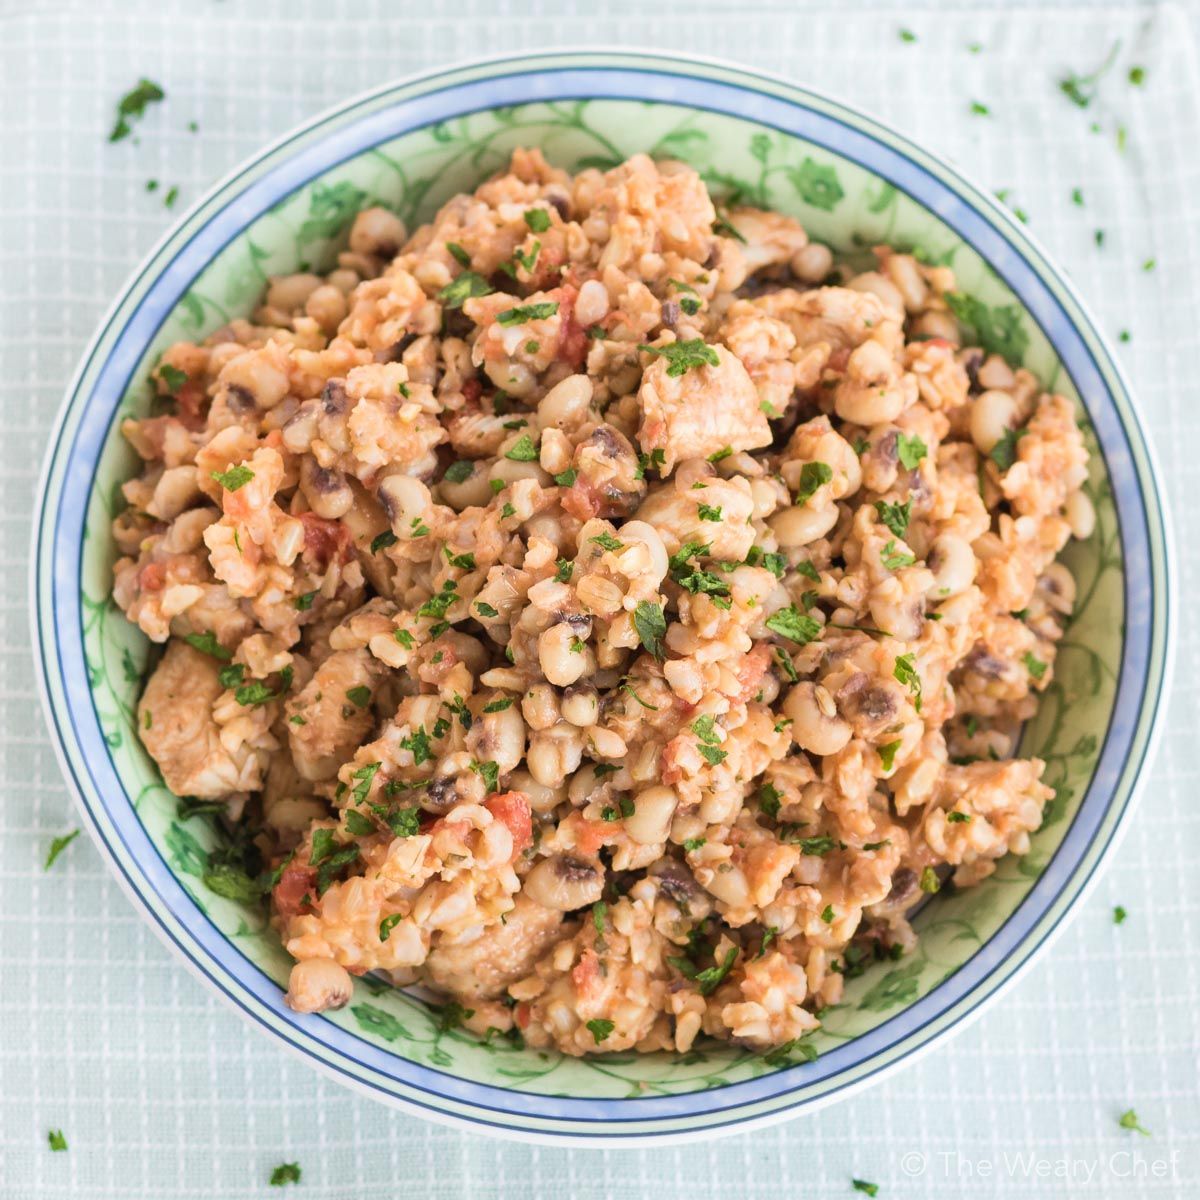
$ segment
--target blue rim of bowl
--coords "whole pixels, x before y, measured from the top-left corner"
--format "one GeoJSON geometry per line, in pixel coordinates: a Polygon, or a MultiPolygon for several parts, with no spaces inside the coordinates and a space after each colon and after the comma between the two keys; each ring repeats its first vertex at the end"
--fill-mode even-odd
{"type": "Polygon", "coordinates": [[[711,1132],[771,1120],[849,1093],[962,1024],[1015,979],[1078,901],[1127,818],[1140,771],[1151,748],[1169,672],[1170,609],[1169,534],[1149,449],[1120,369],[1076,294],[1024,230],[984,192],[940,160],[845,104],[777,79],[713,61],[618,51],[505,57],[441,70],[365,94],[298,128],[230,174],[179,220],[133,276],[103,323],[70,386],[47,453],[34,532],[32,596],[39,682],[59,756],[91,831],[139,906],[195,971],[254,1021],[343,1080],[434,1117],[485,1127],[510,1135],[593,1141],[711,1132]],[[1042,328],[1084,399],[1112,479],[1125,561],[1126,633],[1114,710],[1092,781],[1065,838],[1032,889],[993,937],[949,979],[877,1028],[813,1062],[724,1087],[669,1096],[597,1100],[517,1092],[457,1077],[404,1059],[322,1018],[293,1014],[282,1005],[279,985],[236,950],[196,907],[148,838],[112,763],[87,685],[79,604],[82,530],[90,487],[64,492],[63,479],[91,478],[132,371],[179,298],[220,249],[283,197],[349,158],[419,127],[501,105],[560,99],[654,100],[739,117],[822,145],[892,183],[943,220],[988,261],[1042,328]]]}

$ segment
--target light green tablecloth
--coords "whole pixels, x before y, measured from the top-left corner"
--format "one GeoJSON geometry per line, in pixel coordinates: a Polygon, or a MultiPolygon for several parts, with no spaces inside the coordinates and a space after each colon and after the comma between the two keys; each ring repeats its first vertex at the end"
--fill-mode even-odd
{"type": "Polygon", "coordinates": [[[73,1],[36,10],[0,2],[0,168],[0,762],[0,1196],[5,1200],[284,1196],[265,1183],[275,1163],[298,1160],[305,1173],[296,1197],[670,1197],[796,1198],[850,1195],[852,1176],[880,1183],[880,1197],[1194,1195],[1200,1157],[1198,1086],[1200,763],[1197,728],[1200,645],[1192,600],[1200,580],[1200,410],[1197,405],[1200,167],[1194,38],[1182,10],[1142,8],[954,10],[898,3],[883,12],[792,3],[481,0],[403,5],[332,0],[139,0],[126,4],[73,1]],[[1162,749],[1134,825],[1104,879],[1051,953],[975,1026],[869,1093],[774,1130],[678,1149],[583,1153],[513,1146],[423,1123],[353,1096],[278,1049],[207,993],[150,934],[82,837],[45,874],[41,865],[52,837],[78,824],[49,747],[33,686],[26,611],[28,515],[43,442],[69,373],[103,309],[169,219],[162,196],[174,184],[184,205],[240,159],[302,118],[369,85],[428,66],[485,53],[610,41],[723,55],[827,87],[896,123],[1007,194],[1078,282],[1110,332],[1130,331],[1124,351],[1160,454],[1177,515],[1181,598],[1177,694],[1162,749]],[[107,144],[115,100],[143,74],[169,92],[130,142],[107,144]],[[1122,56],[1087,113],[1073,106],[1055,85],[1066,69],[1091,70],[1119,37],[1122,56]],[[1152,1137],[1119,1128],[1118,1116],[1133,1106],[1152,1137]],[[62,1128],[70,1150],[50,1152],[48,1129],[62,1128]],[[1126,79],[1132,64],[1147,68],[1141,88],[1126,79]]]}

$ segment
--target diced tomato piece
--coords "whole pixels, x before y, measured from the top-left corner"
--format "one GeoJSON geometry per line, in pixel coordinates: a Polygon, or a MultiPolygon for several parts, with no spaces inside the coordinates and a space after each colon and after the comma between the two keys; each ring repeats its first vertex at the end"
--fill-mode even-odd
{"type": "Polygon", "coordinates": [[[761,682],[769,667],[771,659],[771,650],[766,644],[759,644],[743,657],[735,674],[742,687],[737,699],[746,703],[759,691],[761,682]]]}
{"type": "Polygon", "coordinates": [[[346,527],[338,521],[321,518],[312,512],[300,513],[299,518],[304,526],[305,536],[305,556],[310,555],[323,570],[336,558],[343,562],[350,558],[353,548],[352,536],[346,527]]]}
{"type": "Polygon", "coordinates": [[[165,567],[160,563],[152,562],[140,569],[138,576],[138,584],[141,591],[146,592],[153,592],[161,590],[165,583],[165,567]]]}
{"type": "Polygon", "coordinates": [[[511,791],[492,796],[484,804],[494,817],[508,828],[512,837],[514,858],[532,843],[532,821],[530,804],[524,793],[517,791],[511,791]]]}
{"type": "Polygon", "coordinates": [[[576,288],[565,285],[559,289],[559,314],[561,319],[558,352],[558,357],[577,369],[582,365],[587,354],[588,334],[574,318],[574,305],[578,294],[576,288]]]}
{"type": "Polygon", "coordinates": [[[594,989],[600,976],[598,956],[594,950],[588,949],[583,952],[579,963],[573,969],[571,973],[572,980],[575,986],[577,995],[581,998],[594,989]]]}
{"type": "Polygon", "coordinates": [[[474,377],[469,379],[463,384],[462,393],[468,406],[477,405],[482,393],[482,383],[478,378],[474,377]]]}
{"type": "Polygon", "coordinates": [[[303,864],[291,863],[282,871],[279,882],[273,890],[273,898],[276,909],[283,918],[288,919],[298,914],[305,905],[302,899],[307,895],[315,895],[317,876],[317,869],[303,864]]]}
{"type": "Polygon", "coordinates": [[[190,430],[197,430],[203,427],[205,422],[204,410],[207,399],[206,389],[201,381],[190,379],[180,387],[176,397],[176,411],[181,422],[190,430]]]}

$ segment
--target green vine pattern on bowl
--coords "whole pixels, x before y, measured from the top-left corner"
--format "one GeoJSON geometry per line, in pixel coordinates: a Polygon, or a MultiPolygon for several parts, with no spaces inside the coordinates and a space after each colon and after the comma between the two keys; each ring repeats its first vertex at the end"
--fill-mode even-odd
{"type": "MultiPolygon", "coordinates": [[[[924,261],[954,266],[960,285],[955,311],[983,346],[1033,370],[1046,384],[1078,399],[1045,338],[987,264],[940,221],[889,183],[817,146],[739,119],[652,102],[581,100],[490,109],[434,125],[361,154],[285,198],[225,249],[194,282],[145,354],[110,431],[89,502],[83,574],[83,601],[89,680],[108,745],[150,837],[201,912],[269,976],[284,985],[290,962],[259,908],[214,892],[204,881],[218,837],[210,817],[178,806],[136,737],[135,705],[151,648],[109,598],[113,552],[108,525],[123,505],[119,487],[136,466],[116,427],[124,416],[144,413],[151,402],[146,373],[171,341],[200,338],[254,307],[270,275],[331,266],[355,211],[379,203],[399,213],[411,230],[448,198],[503,166],[515,146],[540,146],[549,160],[570,170],[610,167],[636,151],[684,160],[698,169],[722,205],[746,203],[794,215],[840,255],[866,263],[871,246],[885,242],[911,251],[924,261]]],[[[994,875],[977,888],[936,896],[914,920],[920,939],[915,951],[896,962],[860,964],[858,977],[848,978],[842,1003],[824,1012],[822,1029],[797,1044],[766,1054],[709,1042],[684,1055],[611,1054],[584,1061],[528,1049],[506,1036],[474,1037],[429,999],[363,977],[348,1008],[325,1018],[410,1060],[503,1087],[546,1094],[621,1097],[676,1094],[738,1082],[799,1062],[868,1032],[954,974],[1004,924],[1050,861],[1081,801],[1101,749],[1092,730],[1105,728],[1115,692],[1123,629],[1121,552],[1115,507],[1093,431],[1082,421],[1093,459],[1088,491],[1098,514],[1095,535],[1065,552],[1078,584],[1078,604],[1059,650],[1056,673],[1023,737],[1022,753],[1043,757],[1055,794],[1027,857],[1003,859],[994,875]]]]}

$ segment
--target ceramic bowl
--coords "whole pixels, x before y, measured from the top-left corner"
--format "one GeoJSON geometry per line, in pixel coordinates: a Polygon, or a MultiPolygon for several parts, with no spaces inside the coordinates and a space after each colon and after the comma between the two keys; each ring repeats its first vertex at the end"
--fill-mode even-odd
{"type": "Polygon", "coordinates": [[[711,62],[623,52],[544,54],[457,67],[379,89],[308,123],[243,165],[185,214],[140,267],[104,321],[71,384],[49,450],[35,532],[33,598],[36,659],[60,758],[90,830],[126,889],[180,959],[254,1023],[335,1077],[414,1113],[516,1137],[593,1144],[710,1135],[774,1120],[844,1096],[960,1027],[1015,979],[1076,907],[1128,815],[1149,750],[1166,683],[1170,585],[1166,526],[1150,453],[1120,367],[1069,282],[1007,211],[947,164],[871,118],[812,90],[711,62]],[[717,192],[790,214],[842,254],[885,241],[954,267],[979,345],[1001,352],[1077,402],[1093,462],[1088,490],[1098,515],[1095,534],[1065,551],[1078,583],[1078,606],[1059,650],[1056,678],[1024,732],[1021,753],[1042,756],[1055,793],[1027,857],[1006,859],[982,886],[934,899],[918,916],[919,947],[899,962],[876,963],[848,983],[843,1004],[827,1014],[813,1059],[704,1044],[684,1056],[613,1054],[582,1061],[445,1029],[423,999],[361,978],[348,1008],[319,1015],[294,1014],[281,1002],[290,962],[258,911],[211,893],[201,881],[214,832],[204,817],[183,818],[137,738],[133,713],[150,647],[108,598],[114,550],[109,528],[134,461],[117,428],[122,418],[148,410],[148,369],[168,343],[202,336],[253,308],[268,275],[329,264],[356,210],[376,202],[395,209],[412,229],[455,192],[472,189],[519,145],[537,145],[561,167],[609,166],[637,151],[687,160],[717,192]]]}

